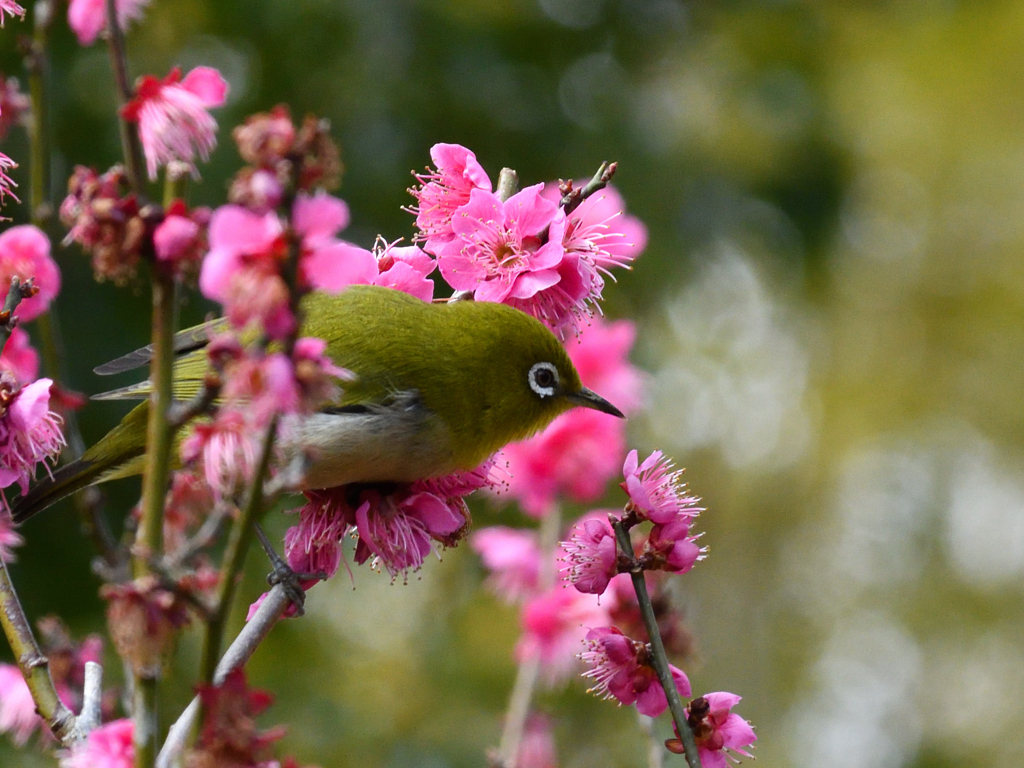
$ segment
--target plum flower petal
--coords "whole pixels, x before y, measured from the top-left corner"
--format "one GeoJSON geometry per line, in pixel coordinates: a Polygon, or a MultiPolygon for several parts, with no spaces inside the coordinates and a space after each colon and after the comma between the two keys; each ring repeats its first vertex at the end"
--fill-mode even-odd
{"type": "Polygon", "coordinates": [[[25,9],[13,0],[0,0],[0,27],[3,27],[5,20],[5,15],[8,14],[13,16],[17,16],[24,20],[25,13],[25,9]]]}
{"type": "Polygon", "coordinates": [[[21,746],[25,744],[36,729],[41,727],[43,723],[37,714],[34,700],[21,672],[16,665],[0,664],[0,732],[9,734],[16,745],[21,746]]]}
{"type": "Polygon", "coordinates": [[[581,592],[599,595],[603,594],[612,578],[618,573],[617,562],[617,546],[615,536],[606,514],[601,512],[575,523],[570,540],[561,544],[565,552],[564,561],[567,565],[563,570],[565,580],[581,592]]]}
{"type": "Polygon", "coordinates": [[[60,759],[60,768],[132,768],[134,761],[133,724],[132,719],[126,718],[110,722],[90,732],[85,740],[77,744],[60,759]]]}
{"type": "MultiPolygon", "coordinates": [[[[43,378],[19,390],[9,374],[1,374],[0,379],[0,401],[5,409],[0,421],[0,490],[18,482],[22,492],[26,492],[38,464],[55,460],[65,442],[61,430],[62,419],[49,409],[51,379],[43,378]]],[[[7,507],[5,497],[1,506],[7,507]]]]}
{"type": "Polygon", "coordinates": [[[531,598],[524,606],[521,615],[523,632],[514,652],[518,662],[538,657],[548,681],[553,683],[565,678],[575,666],[580,643],[586,635],[587,627],[609,623],[609,606],[600,604],[596,596],[558,587],[531,598]]]}
{"type": "MultiPolygon", "coordinates": [[[[106,26],[106,13],[105,0],[70,0],[68,11],[68,23],[77,38],[80,45],[85,46],[91,45],[106,26]]],[[[140,19],[150,0],[116,0],[115,6],[119,25],[122,30],[126,30],[130,21],[140,19]]]]}
{"type": "MultiPolygon", "coordinates": [[[[686,709],[687,719],[693,731],[702,765],[708,768],[729,768],[730,761],[740,762],[729,750],[745,757],[754,757],[745,747],[750,747],[757,738],[749,722],[730,710],[742,699],[737,695],[726,692],[714,692],[695,698],[686,709]]],[[[671,752],[682,753],[683,748],[676,732],[677,738],[666,741],[666,746],[671,752]]]]}
{"type": "Polygon", "coordinates": [[[630,501],[640,516],[659,524],[669,523],[680,517],[692,518],[704,510],[697,506],[700,499],[685,495],[686,485],[681,479],[683,470],[674,470],[670,459],[665,458],[661,451],[655,451],[640,464],[636,450],[632,450],[627,456],[623,469],[625,480],[620,485],[629,495],[630,501]]]}
{"type": "Polygon", "coordinates": [[[536,591],[541,563],[541,558],[536,531],[510,528],[502,526],[490,526],[476,531],[469,537],[470,545],[481,558],[484,565],[491,573],[488,582],[492,590],[506,602],[513,603],[536,591]]]}
{"type": "Polygon", "coordinates": [[[28,333],[23,328],[17,327],[12,330],[0,356],[0,370],[10,373],[19,384],[26,384],[34,380],[38,376],[39,362],[39,354],[31,345],[28,333]]]}
{"type": "Polygon", "coordinates": [[[219,499],[232,494],[240,482],[247,481],[254,471],[259,450],[257,430],[246,416],[238,410],[222,408],[212,422],[196,424],[192,433],[182,444],[180,450],[182,461],[187,464],[201,460],[205,479],[219,499]]]}
{"type": "Polygon", "coordinates": [[[492,189],[491,181],[473,153],[461,145],[439,143],[432,147],[430,153],[436,169],[415,177],[421,185],[408,191],[417,199],[417,206],[411,210],[416,214],[416,225],[419,230],[417,240],[424,242],[427,251],[437,255],[442,247],[456,238],[451,223],[457,209],[469,202],[471,190],[480,189],[490,193],[492,189]]]}
{"type": "Polygon", "coordinates": [[[122,109],[124,118],[138,123],[140,136],[147,162],[147,170],[151,180],[156,180],[158,168],[174,161],[186,163],[193,169],[193,175],[198,176],[195,166],[197,155],[205,161],[216,144],[217,124],[207,109],[222,105],[229,88],[217,70],[207,67],[199,67],[191,71],[182,81],[180,70],[176,68],[162,81],[150,76],[143,77],[137,89],[135,98],[122,109]]]}
{"type": "Polygon", "coordinates": [[[26,299],[19,304],[16,313],[21,321],[28,322],[45,312],[60,290],[61,278],[58,266],[51,256],[49,239],[39,228],[32,225],[22,225],[9,228],[0,235],[0,284],[5,296],[12,280],[16,275],[22,283],[32,277],[39,293],[26,299]]]}
{"type": "MultiPolygon", "coordinates": [[[[605,698],[615,698],[622,704],[636,704],[639,712],[654,718],[660,715],[668,706],[667,699],[650,661],[650,652],[645,644],[630,639],[615,627],[599,627],[588,632],[585,640],[586,650],[579,656],[590,668],[582,675],[594,680],[595,684],[590,691],[605,698]]],[[[690,685],[685,673],[670,664],[670,669],[677,689],[682,696],[690,696],[690,685]]]]}

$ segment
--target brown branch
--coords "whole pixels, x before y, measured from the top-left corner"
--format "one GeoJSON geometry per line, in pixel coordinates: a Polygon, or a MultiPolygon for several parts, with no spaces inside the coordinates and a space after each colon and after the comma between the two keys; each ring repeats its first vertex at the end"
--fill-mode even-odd
{"type": "Polygon", "coordinates": [[[582,188],[574,187],[572,180],[560,181],[559,190],[562,196],[560,204],[567,216],[571,213],[586,199],[598,191],[606,187],[614,175],[617,169],[617,163],[604,161],[590,181],[582,188]]]}

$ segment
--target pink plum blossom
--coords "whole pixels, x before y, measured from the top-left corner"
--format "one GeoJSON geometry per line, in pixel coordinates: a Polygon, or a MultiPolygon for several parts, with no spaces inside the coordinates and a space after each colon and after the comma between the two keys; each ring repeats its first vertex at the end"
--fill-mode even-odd
{"type": "Polygon", "coordinates": [[[168,215],[156,228],[153,235],[154,247],[157,259],[162,262],[174,264],[182,261],[191,260],[198,261],[196,252],[201,240],[202,230],[200,224],[188,216],[173,213],[168,215]]]}
{"type": "Polygon", "coordinates": [[[36,729],[42,726],[43,722],[36,713],[35,702],[19,668],[9,664],[0,664],[0,732],[9,734],[17,746],[21,746],[25,744],[36,729]]]}
{"type": "Polygon", "coordinates": [[[4,27],[5,17],[6,14],[19,17],[24,20],[25,13],[25,9],[13,0],[0,0],[0,27],[4,27]]]}
{"type": "MultiPolygon", "coordinates": [[[[652,717],[658,717],[668,706],[667,698],[651,662],[650,652],[646,645],[628,638],[614,627],[599,627],[588,632],[585,639],[586,650],[579,656],[590,668],[582,675],[595,681],[590,691],[605,698],[615,698],[622,704],[636,704],[639,713],[652,717]]],[[[681,696],[689,696],[691,691],[688,679],[682,671],[670,664],[670,669],[677,689],[681,696]]]]}
{"type": "Polygon", "coordinates": [[[39,362],[39,354],[31,345],[29,334],[22,328],[16,327],[12,330],[0,356],[0,371],[9,372],[19,384],[23,385],[32,381],[38,376],[39,362]]]}
{"type": "Polygon", "coordinates": [[[59,268],[51,256],[49,239],[39,228],[32,225],[21,225],[9,228],[0,235],[0,289],[6,297],[13,277],[17,276],[22,283],[34,277],[34,284],[38,289],[38,293],[21,301],[15,313],[23,323],[30,321],[46,311],[60,289],[61,279],[59,268]]]}
{"type": "Polygon", "coordinates": [[[493,193],[477,188],[471,190],[469,203],[459,208],[451,223],[456,237],[439,249],[438,266],[446,281],[456,290],[471,291],[477,300],[503,302],[510,300],[529,300],[540,291],[557,283],[560,279],[558,268],[564,255],[561,239],[566,219],[558,206],[540,196],[541,184],[522,190],[503,202],[493,193]]]}
{"type": "Polygon", "coordinates": [[[539,659],[548,681],[552,683],[564,679],[574,667],[580,644],[587,632],[587,627],[608,624],[610,604],[600,604],[596,596],[557,586],[532,598],[524,605],[521,615],[522,634],[515,650],[516,660],[520,662],[535,658],[539,659]]]}
{"type": "Polygon", "coordinates": [[[78,743],[60,758],[60,768],[132,768],[134,761],[133,722],[129,717],[110,722],[90,732],[84,741],[78,743]]]}
{"type": "MultiPolygon", "coordinates": [[[[54,461],[65,443],[61,430],[62,419],[49,409],[51,379],[43,378],[19,389],[9,374],[1,374],[0,379],[0,407],[3,411],[0,421],[0,490],[17,482],[24,494],[38,464],[54,461]]],[[[8,506],[4,497],[3,506],[8,506]]]]}
{"type": "Polygon", "coordinates": [[[650,556],[652,563],[651,567],[679,574],[688,572],[696,562],[704,558],[704,550],[697,545],[698,536],[689,536],[691,518],[683,516],[665,524],[656,524],[651,528],[644,546],[644,554],[650,556]]]}
{"type": "Polygon", "coordinates": [[[417,206],[411,210],[416,214],[416,225],[419,230],[417,239],[423,241],[428,252],[438,255],[443,247],[456,238],[452,224],[453,218],[457,210],[470,201],[470,193],[475,189],[492,192],[492,184],[486,172],[477,161],[474,153],[460,145],[439,143],[432,147],[430,153],[436,169],[430,170],[425,174],[415,176],[421,186],[408,190],[417,199],[417,206]]]}
{"type": "Polygon", "coordinates": [[[146,158],[148,174],[151,180],[156,180],[158,168],[176,160],[188,164],[196,177],[195,160],[197,155],[205,161],[216,144],[217,124],[207,109],[224,105],[229,86],[217,70],[209,67],[197,67],[182,79],[180,68],[175,68],[162,81],[152,76],[144,76],[137,87],[135,98],[122,109],[123,118],[138,123],[140,138],[146,158]]]}
{"type": "Polygon", "coordinates": [[[514,529],[503,526],[489,526],[473,532],[470,537],[470,545],[481,558],[484,565],[491,573],[488,582],[491,589],[506,602],[514,603],[535,592],[538,587],[538,579],[541,566],[541,555],[535,530],[514,529]]]}
{"type": "Polygon", "coordinates": [[[218,498],[229,497],[241,483],[247,481],[254,471],[259,451],[259,432],[247,414],[232,408],[221,408],[212,421],[195,424],[192,433],[181,443],[180,452],[182,462],[188,465],[200,462],[205,479],[218,498]]]}
{"type": "Polygon", "coordinates": [[[426,302],[433,301],[434,282],[428,277],[436,268],[436,262],[417,246],[398,246],[392,243],[376,254],[379,273],[374,279],[373,284],[391,288],[407,293],[426,302]]]}
{"type": "Polygon", "coordinates": [[[288,529],[284,538],[286,560],[291,568],[298,573],[311,573],[324,572],[327,579],[337,572],[341,559],[341,539],[354,523],[354,516],[339,494],[329,491],[306,491],[307,503],[299,509],[299,524],[288,529]]]}
{"type": "Polygon", "coordinates": [[[561,544],[565,552],[564,561],[567,565],[563,570],[565,580],[570,583],[580,592],[600,595],[604,593],[610,581],[618,572],[618,551],[614,532],[608,520],[607,511],[596,511],[575,523],[570,540],[561,544]]]}
{"type": "MultiPolygon", "coordinates": [[[[625,202],[620,193],[613,186],[609,185],[586,198],[570,215],[563,240],[566,250],[580,253],[605,273],[609,268],[627,266],[645,250],[648,238],[646,227],[640,219],[625,213],[625,202]]],[[[547,184],[543,193],[549,200],[558,201],[561,195],[557,184],[547,184]]],[[[586,186],[587,180],[575,182],[578,187],[586,186]]]]}
{"type": "MultiPolygon", "coordinates": [[[[737,695],[726,692],[713,692],[694,699],[686,710],[687,718],[693,730],[703,768],[729,768],[729,760],[740,762],[729,750],[745,757],[754,758],[747,749],[757,738],[753,729],[747,721],[730,710],[742,699],[737,695]]],[[[678,738],[667,741],[665,746],[675,753],[683,753],[683,747],[678,738]]]]}
{"type": "MultiPolygon", "coordinates": [[[[68,11],[68,23],[81,45],[88,46],[94,42],[101,31],[106,28],[106,13],[105,0],[70,0],[68,11]]],[[[139,19],[150,0],[115,0],[119,28],[126,30],[130,21],[139,19]]]]}
{"type": "Polygon", "coordinates": [[[557,757],[554,736],[550,720],[545,716],[532,712],[526,721],[514,768],[557,768],[557,757]]]}
{"type": "Polygon", "coordinates": [[[4,202],[5,197],[9,196],[17,202],[20,202],[19,198],[14,194],[13,189],[19,185],[10,177],[9,171],[17,167],[19,165],[1,151],[0,153],[0,204],[4,202]]]}
{"type": "Polygon", "coordinates": [[[619,485],[629,494],[631,506],[640,517],[658,524],[670,523],[679,518],[693,518],[704,510],[697,505],[701,499],[685,495],[687,486],[682,480],[683,469],[673,471],[672,461],[664,457],[661,451],[654,451],[642,464],[638,462],[638,453],[633,449],[627,456],[623,468],[624,481],[619,485]]]}

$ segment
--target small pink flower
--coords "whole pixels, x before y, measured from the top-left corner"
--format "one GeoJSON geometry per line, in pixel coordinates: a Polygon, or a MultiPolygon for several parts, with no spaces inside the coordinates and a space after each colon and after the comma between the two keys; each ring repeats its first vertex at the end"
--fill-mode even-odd
{"type": "Polygon", "coordinates": [[[565,554],[564,561],[568,566],[562,570],[566,581],[574,585],[578,591],[598,595],[604,594],[610,580],[618,573],[618,553],[615,535],[605,511],[597,511],[574,525],[570,540],[561,544],[565,554]]]}
{"type": "Polygon", "coordinates": [[[194,253],[197,242],[201,233],[200,225],[187,216],[172,214],[167,216],[156,228],[153,236],[155,252],[158,260],[172,263],[183,259],[194,253]]]}
{"type": "Polygon", "coordinates": [[[561,239],[566,219],[556,204],[541,198],[540,191],[543,185],[535,185],[519,192],[503,203],[493,193],[477,188],[472,190],[467,204],[459,208],[451,223],[456,237],[439,249],[438,266],[446,281],[457,290],[471,291],[477,300],[501,302],[508,300],[526,300],[559,281],[558,267],[564,255],[561,239]],[[540,236],[546,233],[548,239],[544,241],[540,236]]]}
{"type": "Polygon", "coordinates": [[[31,98],[20,90],[20,83],[16,77],[4,78],[0,74],[0,141],[6,136],[11,126],[18,124],[27,127],[31,124],[31,98]]]}
{"type": "MultiPolygon", "coordinates": [[[[68,11],[68,22],[82,46],[91,45],[106,26],[106,13],[105,0],[70,0],[68,11]]],[[[115,0],[119,28],[126,30],[130,21],[140,19],[150,0],[115,0]]]]}
{"type": "Polygon", "coordinates": [[[642,464],[638,464],[638,453],[633,449],[627,456],[623,469],[625,480],[620,485],[629,495],[631,503],[641,518],[660,524],[670,523],[680,518],[692,518],[705,510],[697,506],[700,499],[685,495],[686,485],[682,480],[683,469],[674,471],[671,460],[663,457],[662,451],[654,451],[642,464]]]}
{"type": "Polygon", "coordinates": [[[17,746],[23,746],[28,740],[36,729],[42,726],[43,722],[36,713],[36,707],[29,688],[17,666],[6,664],[0,664],[0,732],[9,734],[17,746]]]}
{"type": "Polygon", "coordinates": [[[705,550],[696,545],[698,537],[689,535],[691,518],[683,516],[665,524],[655,524],[650,531],[644,547],[644,554],[652,557],[653,563],[652,567],[673,573],[682,574],[688,572],[696,562],[703,559],[705,550]]]}
{"type": "Polygon", "coordinates": [[[421,186],[408,190],[417,199],[417,206],[410,211],[416,213],[417,239],[425,242],[426,250],[437,255],[444,246],[456,238],[451,222],[457,209],[469,202],[472,190],[479,189],[489,192],[493,189],[490,179],[471,151],[459,145],[439,143],[432,147],[430,153],[436,169],[421,175],[414,175],[421,186]]]}
{"type": "Polygon", "coordinates": [[[286,559],[290,567],[298,573],[315,573],[323,571],[328,579],[337,572],[342,558],[340,541],[354,523],[354,516],[344,497],[344,490],[329,489],[325,491],[306,491],[307,503],[299,509],[299,524],[288,529],[284,539],[286,559]]]}
{"type": "Polygon", "coordinates": [[[476,530],[470,537],[470,545],[481,558],[484,565],[491,573],[488,582],[491,588],[500,598],[510,603],[516,602],[537,591],[541,560],[536,531],[526,529],[514,529],[502,526],[492,526],[476,530]]]}
{"type": "Polygon", "coordinates": [[[605,624],[609,622],[608,605],[599,604],[597,597],[559,586],[532,598],[524,605],[521,615],[522,635],[515,649],[516,660],[520,662],[538,657],[548,680],[554,682],[564,679],[575,666],[580,643],[586,635],[588,626],[605,624]]]}
{"type": "Polygon", "coordinates": [[[429,303],[433,300],[434,282],[427,277],[436,269],[436,262],[419,248],[415,246],[398,247],[393,244],[385,247],[381,252],[376,254],[379,273],[374,279],[373,284],[395,289],[409,294],[429,303]]]}
{"type": "Polygon", "coordinates": [[[76,745],[60,758],[60,768],[132,768],[134,761],[133,722],[129,717],[110,722],[90,732],[86,739],[76,745]]]}
{"type": "MultiPolygon", "coordinates": [[[[563,241],[566,250],[580,253],[606,274],[609,268],[626,266],[641,254],[646,247],[648,237],[646,227],[640,219],[625,213],[625,203],[620,193],[611,184],[586,199],[570,214],[563,241]]],[[[545,187],[544,196],[557,202],[561,196],[557,184],[550,184],[545,187]]],[[[587,180],[575,182],[577,187],[585,187],[587,180]]]]}
{"type": "Polygon", "coordinates": [[[0,27],[3,27],[5,20],[5,14],[9,14],[13,16],[17,16],[24,20],[25,13],[25,9],[13,0],[0,0],[0,27]]]}
{"type": "Polygon", "coordinates": [[[553,732],[550,720],[545,716],[532,712],[526,721],[515,764],[515,768],[557,768],[558,763],[553,732]]]}
{"type": "Polygon", "coordinates": [[[0,489],[6,488],[17,481],[23,494],[27,490],[37,464],[55,460],[65,443],[60,427],[63,420],[49,409],[51,379],[41,379],[19,390],[7,373],[0,376],[0,408],[3,412],[0,422],[0,489]]]}
{"type": "Polygon", "coordinates": [[[139,134],[147,162],[147,170],[151,180],[156,180],[158,168],[176,160],[191,165],[194,175],[198,176],[194,163],[197,155],[205,161],[216,144],[217,123],[207,110],[224,104],[229,86],[216,69],[198,66],[182,79],[180,69],[175,67],[163,81],[151,76],[144,76],[136,89],[136,97],[121,110],[124,118],[139,124],[139,134]]]}
{"type": "Polygon", "coordinates": [[[8,172],[19,165],[6,155],[0,152],[0,204],[4,202],[5,197],[9,196],[17,202],[20,202],[19,198],[14,194],[13,189],[19,185],[10,177],[8,172]]]}
{"type": "Polygon", "coordinates": [[[21,386],[34,380],[38,376],[39,362],[39,354],[31,345],[28,333],[23,328],[17,327],[12,330],[0,356],[0,371],[5,371],[11,374],[21,386]]]}
{"type": "Polygon", "coordinates": [[[566,342],[566,349],[584,384],[616,404],[628,416],[635,414],[642,405],[644,400],[643,373],[629,361],[636,337],[636,324],[629,320],[611,321],[597,315],[576,337],[566,342]]]}
{"type": "MultiPolygon", "coordinates": [[[[588,632],[585,641],[587,649],[579,656],[591,668],[582,676],[594,679],[595,685],[590,691],[607,699],[613,698],[626,705],[635,703],[639,712],[651,717],[658,717],[668,706],[667,699],[651,663],[650,652],[646,645],[628,638],[614,627],[599,627],[588,632]]],[[[670,664],[670,669],[677,689],[681,696],[689,696],[691,691],[688,679],[682,671],[670,664]]]]}
{"type": "Polygon", "coordinates": [[[192,433],[183,442],[180,448],[181,460],[187,465],[201,460],[205,479],[218,498],[229,497],[241,482],[245,482],[252,476],[259,451],[259,432],[245,414],[235,409],[222,408],[212,421],[195,425],[192,433]]]}
{"type": "Polygon", "coordinates": [[[369,251],[335,238],[336,233],[346,228],[350,220],[349,208],[343,201],[322,191],[312,196],[302,193],[297,196],[293,211],[293,227],[303,238],[303,252],[300,263],[300,277],[303,283],[312,289],[336,293],[352,284],[371,284],[378,273],[376,260],[369,251]]]}
{"type": "Polygon", "coordinates": [[[382,566],[395,578],[397,574],[419,569],[432,549],[431,541],[451,539],[468,525],[468,519],[462,511],[431,493],[419,492],[398,501],[391,495],[364,501],[356,511],[356,526],[359,536],[355,559],[360,564],[370,559],[371,567],[382,566]]]}
{"type": "Polygon", "coordinates": [[[36,295],[23,300],[19,305],[15,313],[23,323],[31,321],[46,311],[60,289],[61,281],[59,268],[51,256],[49,238],[38,228],[32,225],[13,226],[0,235],[0,291],[6,297],[12,278],[17,276],[23,283],[32,277],[38,290],[36,295]]]}
{"type": "MultiPolygon", "coordinates": [[[[0,510],[0,560],[7,563],[12,562],[16,559],[12,548],[20,546],[24,543],[24,539],[18,533],[13,524],[10,517],[6,512],[0,510]]],[[[3,730],[2,724],[3,718],[0,714],[0,730],[3,730]]],[[[0,699],[2,699],[2,693],[0,693],[0,699]]]]}
{"type": "MultiPolygon", "coordinates": [[[[726,692],[713,692],[694,699],[686,709],[687,718],[694,733],[702,766],[706,768],[729,768],[729,760],[740,762],[736,757],[727,752],[731,750],[745,757],[753,758],[752,754],[744,748],[752,745],[757,738],[749,722],[730,710],[742,699],[737,695],[726,692]]],[[[672,752],[682,753],[683,749],[678,737],[665,743],[672,752]]]]}

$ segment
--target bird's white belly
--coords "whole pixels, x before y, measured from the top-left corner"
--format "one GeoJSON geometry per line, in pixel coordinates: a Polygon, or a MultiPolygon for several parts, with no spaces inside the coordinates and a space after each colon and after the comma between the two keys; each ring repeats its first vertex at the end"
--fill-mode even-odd
{"type": "Polygon", "coordinates": [[[451,440],[447,429],[435,415],[417,407],[392,407],[361,413],[322,413],[300,418],[286,424],[282,440],[287,465],[295,474],[295,486],[304,489],[318,489],[353,483],[384,482],[408,482],[449,473],[457,469],[453,464],[451,440]]]}

